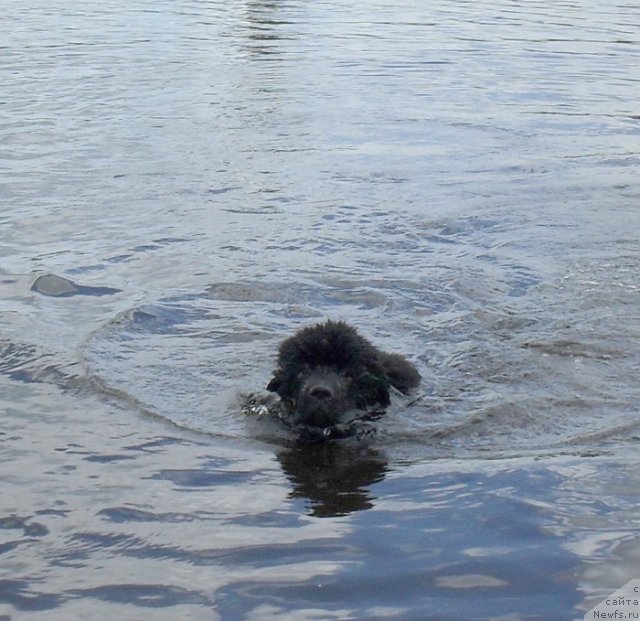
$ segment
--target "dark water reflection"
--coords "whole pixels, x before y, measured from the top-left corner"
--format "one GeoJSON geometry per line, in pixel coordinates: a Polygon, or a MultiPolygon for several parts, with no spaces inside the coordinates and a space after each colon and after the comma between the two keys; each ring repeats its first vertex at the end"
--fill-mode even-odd
{"type": "Polygon", "coordinates": [[[401,8],[370,0],[347,3],[284,1],[83,3],[7,0],[0,25],[0,231],[0,471],[0,620],[111,618],[138,620],[413,619],[580,619],[588,608],[639,575],[638,388],[640,309],[638,204],[640,11],[625,2],[404,2],[401,8]],[[238,394],[265,388],[279,341],[298,327],[328,316],[348,320],[382,348],[407,354],[426,378],[413,403],[397,398],[375,433],[363,440],[297,447],[277,427],[242,416],[238,394]]]}
{"type": "Polygon", "coordinates": [[[310,504],[311,515],[319,517],[330,517],[344,515],[357,511],[368,509],[374,506],[374,499],[371,494],[371,486],[384,478],[387,467],[383,454],[368,447],[336,442],[328,442],[316,444],[295,446],[278,453],[277,458],[292,487],[291,497],[307,499],[310,504]]]}

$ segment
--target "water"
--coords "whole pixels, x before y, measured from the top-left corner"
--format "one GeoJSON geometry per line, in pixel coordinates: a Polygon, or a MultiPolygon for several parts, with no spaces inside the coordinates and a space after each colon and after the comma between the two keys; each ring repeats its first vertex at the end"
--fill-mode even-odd
{"type": "Polygon", "coordinates": [[[639,8],[631,3],[407,2],[400,8],[369,0],[346,3],[261,2],[69,3],[8,0],[0,27],[0,246],[2,458],[0,521],[0,619],[293,619],[581,619],[586,610],[639,574],[638,377],[640,332],[639,183],[640,151],[639,8]],[[327,317],[346,319],[383,349],[405,353],[425,377],[413,403],[397,398],[372,438],[313,447],[290,446],[278,427],[240,415],[240,394],[265,388],[279,341],[300,326],[327,317]]]}

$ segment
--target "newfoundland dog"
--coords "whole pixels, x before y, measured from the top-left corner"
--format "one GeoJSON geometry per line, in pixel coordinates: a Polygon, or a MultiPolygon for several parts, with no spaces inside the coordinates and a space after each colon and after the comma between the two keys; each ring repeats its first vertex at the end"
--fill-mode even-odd
{"type": "Polygon", "coordinates": [[[279,394],[288,420],[293,425],[327,430],[340,424],[354,412],[366,413],[382,409],[390,404],[390,386],[406,394],[418,385],[421,378],[416,368],[401,355],[382,352],[357,332],[354,328],[343,322],[330,320],[323,323],[304,328],[283,342],[279,349],[278,366],[266,390],[279,394]]]}

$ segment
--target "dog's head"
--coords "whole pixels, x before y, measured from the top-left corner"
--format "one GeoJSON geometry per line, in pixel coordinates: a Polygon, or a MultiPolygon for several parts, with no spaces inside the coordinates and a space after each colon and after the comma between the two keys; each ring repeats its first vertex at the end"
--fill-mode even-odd
{"type": "Polygon", "coordinates": [[[329,321],[302,330],[282,343],[279,352],[278,367],[267,389],[278,394],[286,405],[292,424],[326,428],[343,422],[344,415],[353,410],[363,410],[390,405],[389,380],[379,361],[379,351],[346,323],[329,321]]]}

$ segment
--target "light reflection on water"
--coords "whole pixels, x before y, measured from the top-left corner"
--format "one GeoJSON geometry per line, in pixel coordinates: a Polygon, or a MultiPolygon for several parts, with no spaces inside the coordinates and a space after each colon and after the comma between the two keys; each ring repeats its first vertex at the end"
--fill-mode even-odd
{"type": "Polygon", "coordinates": [[[622,4],[578,3],[408,2],[401,8],[366,0],[345,4],[242,1],[81,5],[9,1],[1,23],[0,164],[3,168],[0,259],[3,506],[0,515],[0,617],[62,619],[120,615],[128,619],[297,619],[574,619],[629,579],[638,577],[637,378],[640,319],[637,243],[639,80],[638,9],[622,4]],[[315,447],[287,446],[275,430],[252,426],[239,415],[235,393],[266,386],[278,342],[297,327],[328,316],[347,319],[385,350],[406,352],[425,378],[416,404],[395,403],[372,440],[315,447]]]}

